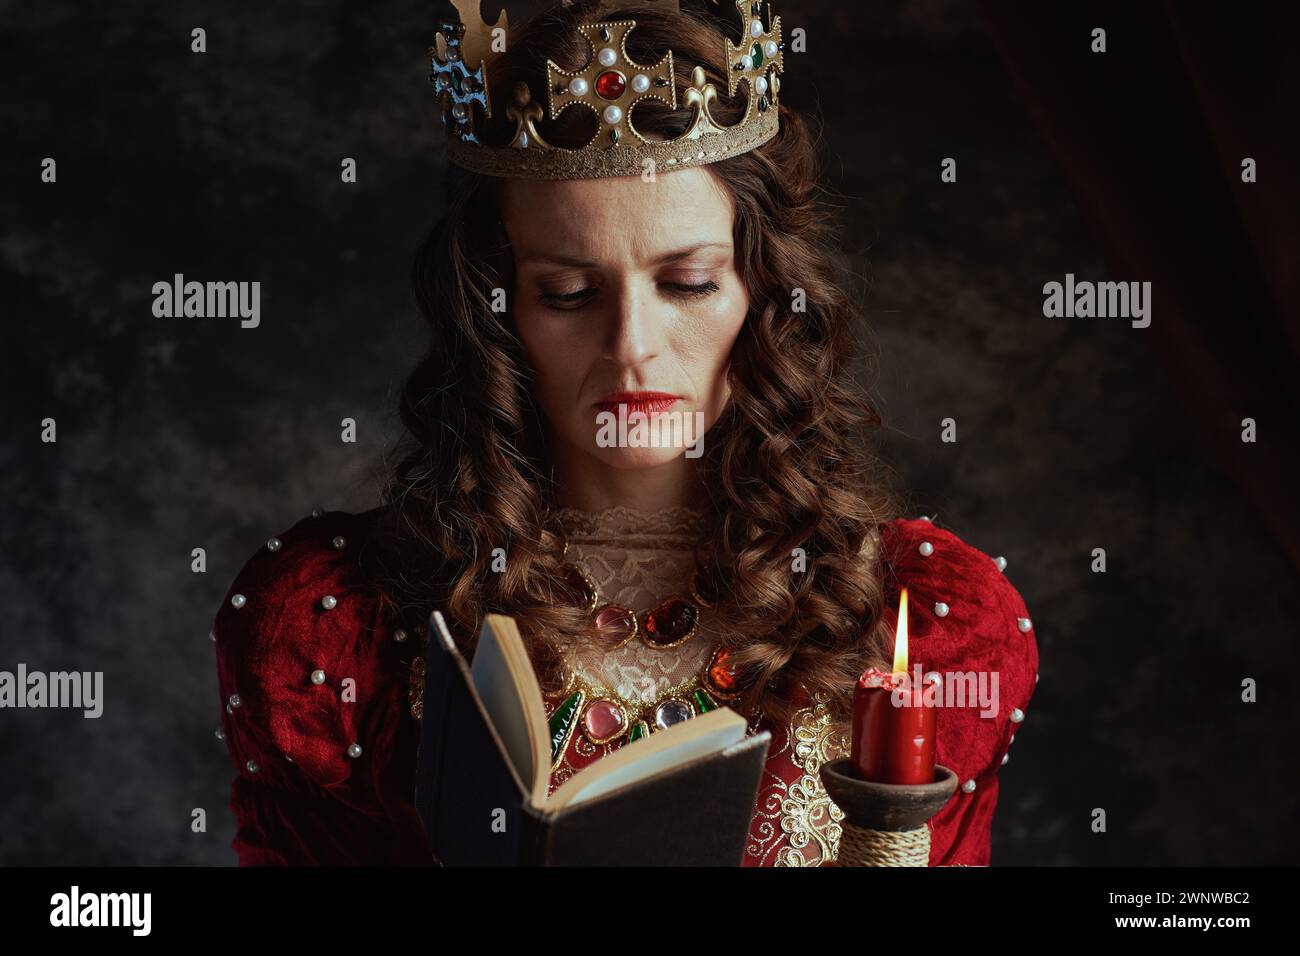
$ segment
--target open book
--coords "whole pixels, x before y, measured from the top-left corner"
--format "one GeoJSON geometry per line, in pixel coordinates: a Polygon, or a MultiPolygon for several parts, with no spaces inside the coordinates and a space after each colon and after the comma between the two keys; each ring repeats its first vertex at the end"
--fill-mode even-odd
{"type": "Polygon", "coordinates": [[[770,738],[767,732],[746,736],[746,720],[723,706],[622,746],[574,774],[547,796],[553,763],[552,740],[542,694],[521,637],[512,618],[488,614],[470,667],[459,654],[440,614],[434,613],[429,632],[416,801],[433,853],[445,864],[543,864],[738,865],[742,856],[770,738]]]}

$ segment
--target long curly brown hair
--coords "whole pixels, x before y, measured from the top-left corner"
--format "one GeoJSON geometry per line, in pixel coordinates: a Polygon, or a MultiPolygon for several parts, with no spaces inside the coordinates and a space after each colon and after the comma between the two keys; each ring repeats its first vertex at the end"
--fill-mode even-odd
{"type": "MultiPolygon", "coordinates": [[[[827,253],[835,239],[830,214],[819,198],[815,139],[801,116],[781,105],[779,135],[759,148],[706,167],[724,183],[734,200],[736,262],[752,303],[730,358],[730,402],[708,435],[698,471],[709,506],[699,559],[725,596],[713,610],[745,687],[738,705],[777,720],[790,718],[793,681],[826,696],[839,720],[848,713],[854,681],[868,663],[883,664],[893,636],[882,625],[881,567],[861,554],[875,528],[899,515],[899,502],[868,442],[882,421],[851,378],[855,312],[827,253]],[[804,290],[806,310],[794,311],[795,289],[804,290]]],[[[488,611],[513,615],[536,658],[554,660],[561,643],[590,634],[590,624],[562,575],[562,532],[547,519],[556,497],[543,420],[530,390],[533,374],[509,315],[490,308],[493,289],[514,290],[513,261],[497,204],[500,180],[449,168],[448,210],[420,247],[412,273],[418,304],[431,329],[430,346],[401,391],[400,414],[406,430],[387,483],[380,547],[383,591],[399,612],[412,618],[440,608],[467,648],[488,611]],[[490,568],[497,547],[507,554],[504,572],[490,568]]],[[[514,83],[544,73],[547,58],[570,70],[582,69],[589,53],[574,25],[596,19],[636,19],[627,50],[637,62],[655,62],[672,49],[679,88],[690,85],[690,70],[699,64],[721,92],[713,114],[725,126],[741,119],[745,92],[728,99],[721,29],[687,12],[667,14],[655,9],[601,11],[599,2],[588,0],[545,14],[518,33],[491,69],[493,103],[504,103],[514,83]]],[[[679,136],[692,113],[647,100],[636,112],[636,127],[650,138],[679,136]]],[[[594,115],[572,108],[540,128],[552,145],[582,146],[591,136],[594,115]]],[[[485,135],[501,141],[504,109],[496,109],[485,135]]]]}

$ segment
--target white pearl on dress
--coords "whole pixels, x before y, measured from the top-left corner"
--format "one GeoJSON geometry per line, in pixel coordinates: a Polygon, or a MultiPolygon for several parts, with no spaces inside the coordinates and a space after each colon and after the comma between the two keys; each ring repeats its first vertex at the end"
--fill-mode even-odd
{"type": "Polygon", "coordinates": [[[603,115],[604,121],[609,125],[613,126],[619,124],[623,116],[623,112],[620,107],[611,104],[605,108],[603,115]]]}
{"type": "Polygon", "coordinates": [[[242,594],[237,593],[231,597],[231,605],[237,609],[240,609],[246,605],[246,597],[242,594]]]}
{"type": "Polygon", "coordinates": [[[934,550],[932,543],[926,541],[921,543],[918,550],[922,556],[930,556],[934,550]]]}
{"type": "Polygon", "coordinates": [[[322,598],[321,604],[323,608],[327,610],[334,609],[337,605],[337,599],[332,595],[327,595],[322,598]]]}
{"type": "Polygon", "coordinates": [[[972,779],[968,779],[962,783],[961,788],[964,793],[972,793],[976,788],[976,782],[972,779]]]}
{"type": "Polygon", "coordinates": [[[575,77],[570,80],[568,87],[569,91],[573,96],[580,97],[585,96],[589,89],[588,81],[582,77],[575,77]]]}
{"type": "Polygon", "coordinates": [[[945,602],[937,602],[934,606],[934,614],[939,617],[944,617],[948,615],[950,608],[945,602]]]}
{"type": "Polygon", "coordinates": [[[210,641],[215,642],[216,640],[215,632],[210,629],[209,636],[210,641]]]}
{"type": "Polygon", "coordinates": [[[650,87],[651,83],[650,79],[647,75],[638,73],[633,78],[631,82],[631,86],[634,92],[639,93],[645,93],[650,87]]]}
{"type": "Polygon", "coordinates": [[[755,18],[750,25],[750,32],[752,37],[757,38],[763,35],[764,31],[761,21],[755,18]]]}
{"type": "Polygon", "coordinates": [[[221,728],[217,728],[215,732],[216,739],[222,742],[225,738],[224,732],[221,728]]]}
{"type": "Polygon", "coordinates": [[[779,51],[777,41],[769,39],[764,45],[764,53],[769,58],[775,58],[779,51]]]}
{"type": "Polygon", "coordinates": [[[597,57],[598,61],[602,66],[611,67],[617,63],[619,58],[617,50],[611,47],[605,47],[599,51],[597,57]]]}
{"type": "Polygon", "coordinates": [[[1021,632],[1028,632],[1032,626],[1032,621],[1028,618],[1018,618],[1018,627],[1021,632]]]}
{"type": "Polygon", "coordinates": [[[752,59],[749,55],[745,55],[740,58],[739,64],[742,71],[747,71],[752,69],[753,65],[752,59]]]}
{"type": "Polygon", "coordinates": [[[1007,560],[1004,556],[999,556],[994,559],[994,562],[1000,572],[1004,572],[1007,566],[1007,560]]]}
{"type": "Polygon", "coordinates": [[[352,743],[347,750],[347,754],[350,758],[355,759],[360,757],[362,753],[362,747],[357,743],[352,743]]]}
{"type": "Polygon", "coordinates": [[[232,694],[228,699],[228,706],[232,708],[239,708],[242,704],[242,700],[239,694],[232,694]]]}
{"type": "Polygon", "coordinates": [[[760,76],[755,79],[755,89],[760,94],[766,94],[768,87],[768,82],[765,78],[760,76]]]}
{"type": "Polygon", "coordinates": [[[406,630],[399,628],[394,633],[394,640],[399,643],[405,642],[409,636],[406,630]]]}
{"type": "Polygon", "coordinates": [[[1001,765],[1005,766],[1009,761],[1009,753],[1005,754],[1001,761],[1001,765]]]}
{"type": "Polygon", "coordinates": [[[266,546],[269,551],[276,552],[280,550],[282,546],[282,541],[274,536],[267,541],[266,546]]]}
{"type": "Polygon", "coordinates": [[[332,542],[332,546],[336,549],[342,550],[346,545],[346,539],[341,535],[333,538],[332,542]]]}
{"type": "Polygon", "coordinates": [[[257,773],[260,769],[258,764],[253,760],[250,759],[246,764],[246,768],[249,773],[257,773]]]}
{"type": "Polygon", "coordinates": [[[1010,720],[1014,723],[1018,723],[1024,721],[1024,712],[1018,708],[1013,708],[1010,714],[1010,720]]]}
{"type": "Polygon", "coordinates": [[[325,672],[321,669],[317,669],[312,672],[310,678],[312,683],[319,686],[325,682],[326,677],[325,672]]]}
{"type": "Polygon", "coordinates": [[[459,120],[463,120],[467,118],[468,112],[464,103],[454,103],[452,109],[452,113],[455,118],[459,120]]]}

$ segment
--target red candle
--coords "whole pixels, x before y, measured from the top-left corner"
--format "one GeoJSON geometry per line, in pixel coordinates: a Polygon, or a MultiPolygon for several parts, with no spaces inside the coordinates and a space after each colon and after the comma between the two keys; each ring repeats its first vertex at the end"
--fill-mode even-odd
{"type": "Polygon", "coordinates": [[[859,778],[869,781],[898,784],[923,784],[933,782],[935,762],[934,750],[936,709],[926,704],[922,688],[907,674],[907,589],[903,588],[900,596],[893,672],[870,668],[861,675],[856,685],[851,740],[851,758],[859,778]]]}

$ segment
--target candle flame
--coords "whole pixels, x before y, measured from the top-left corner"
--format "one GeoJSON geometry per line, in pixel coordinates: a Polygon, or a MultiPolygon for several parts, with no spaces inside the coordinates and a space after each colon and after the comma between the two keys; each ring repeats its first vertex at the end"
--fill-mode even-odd
{"type": "Polygon", "coordinates": [[[906,675],[908,666],[908,591],[904,586],[901,590],[895,641],[895,649],[893,669],[894,675],[906,675]]]}

